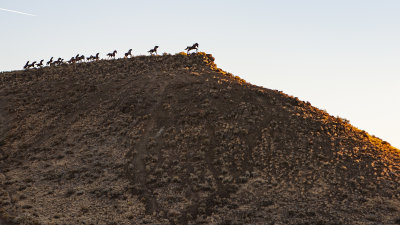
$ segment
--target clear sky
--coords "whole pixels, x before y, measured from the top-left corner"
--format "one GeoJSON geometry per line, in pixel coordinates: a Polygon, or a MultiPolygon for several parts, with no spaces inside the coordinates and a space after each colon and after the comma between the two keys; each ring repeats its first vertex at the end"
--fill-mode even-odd
{"type": "Polygon", "coordinates": [[[47,0],[0,0],[0,71],[21,69],[27,60],[48,59],[52,56],[68,59],[78,53],[88,55],[100,52],[102,57],[116,48],[121,54],[132,48],[135,55],[144,54],[155,45],[160,45],[159,52],[178,53],[188,45],[199,42],[201,51],[213,54],[219,67],[257,85],[272,89],[277,89],[306,101],[321,109],[325,109],[331,115],[344,117],[357,127],[377,136],[400,149],[400,140],[400,1],[396,0],[251,0],[205,0],[201,1],[181,0],[112,0],[59,1],[47,0]],[[5,9],[36,15],[32,16],[3,10],[5,9]]]}

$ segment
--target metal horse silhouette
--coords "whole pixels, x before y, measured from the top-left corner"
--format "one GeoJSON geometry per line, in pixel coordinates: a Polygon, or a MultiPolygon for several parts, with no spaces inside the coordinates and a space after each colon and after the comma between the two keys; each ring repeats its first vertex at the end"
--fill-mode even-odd
{"type": "Polygon", "coordinates": [[[149,51],[150,55],[153,55],[155,53],[157,56],[157,48],[160,46],[155,46],[154,48],[149,50],[148,53],[149,51]]]}
{"type": "Polygon", "coordinates": [[[115,50],[111,53],[109,53],[106,55],[110,58],[114,58],[114,60],[117,53],[117,50],[115,50]]]}
{"type": "Polygon", "coordinates": [[[189,50],[190,51],[195,49],[197,54],[198,50],[199,45],[200,44],[196,43],[191,46],[186,46],[188,47],[184,50],[187,50],[187,54],[189,54],[189,50]]]}

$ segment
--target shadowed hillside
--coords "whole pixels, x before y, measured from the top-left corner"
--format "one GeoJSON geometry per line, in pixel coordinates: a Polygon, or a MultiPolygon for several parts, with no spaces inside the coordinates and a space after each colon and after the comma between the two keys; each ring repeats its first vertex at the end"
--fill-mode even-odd
{"type": "Polygon", "coordinates": [[[280,92],[255,86],[217,68],[211,55],[199,53],[190,55],[139,56],[129,59],[107,60],[23,71],[0,73],[0,208],[3,219],[16,224],[332,224],[400,224],[400,151],[389,144],[352,126],[342,119],[333,117],[303,101],[280,92]]]}

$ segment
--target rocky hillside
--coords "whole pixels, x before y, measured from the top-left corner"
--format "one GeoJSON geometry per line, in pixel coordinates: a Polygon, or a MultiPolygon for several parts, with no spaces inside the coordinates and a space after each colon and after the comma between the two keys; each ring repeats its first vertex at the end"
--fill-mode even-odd
{"type": "Polygon", "coordinates": [[[139,56],[129,59],[107,60],[23,71],[0,73],[0,224],[264,224],[400,224],[400,151],[384,141],[354,127],[342,119],[331,116],[305,102],[278,91],[257,87],[217,68],[211,55],[199,53],[190,55],[139,56]]]}

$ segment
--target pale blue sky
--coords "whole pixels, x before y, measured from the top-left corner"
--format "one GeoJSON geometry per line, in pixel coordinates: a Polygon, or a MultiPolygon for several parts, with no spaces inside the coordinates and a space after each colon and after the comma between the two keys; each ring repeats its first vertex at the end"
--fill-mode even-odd
{"type": "Polygon", "coordinates": [[[134,54],[144,54],[155,45],[160,45],[159,52],[175,53],[181,51],[188,45],[198,42],[201,50],[213,54],[219,67],[257,85],[279,90],[309,102],[333,115],[348,118],[353,125],[389,142],[396,147],[400,148],[400,99],[400,1],[396,0],[264,0],[260,1],[226,0],[185,1],[151,0],[142,1],[130,0],[110,0],[61,1],[39,0],[34,1],[22,0],[0,0],[0,8],[9,9],[37,15],[30,16],[0,10],[0,71],[21,69],[27,60],[49,59],[51,56],[69,58],[79,53],[87,55],[100,52],[104,58],[106,53],[116,49],[121,53],[131,48],[134,54]]]}

